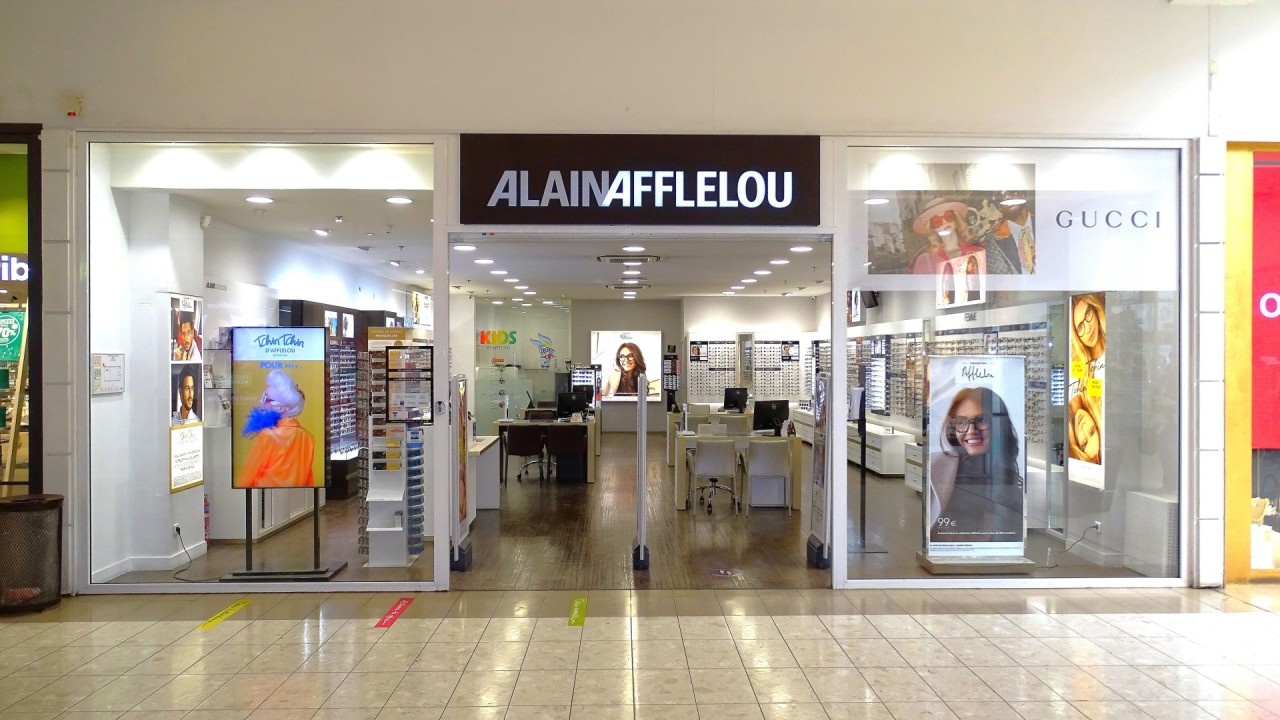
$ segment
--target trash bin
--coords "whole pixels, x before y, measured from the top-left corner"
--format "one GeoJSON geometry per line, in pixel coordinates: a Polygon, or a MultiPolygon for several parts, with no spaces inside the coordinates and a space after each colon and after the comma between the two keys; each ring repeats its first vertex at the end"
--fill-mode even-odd
{"type": "Polygon", "coordinates": [[[62,513],[63,497],[58,495],[26,495],[0,499],[0,612],[37,611],[58,604],[61,599],[62,559],[62,513]]]}

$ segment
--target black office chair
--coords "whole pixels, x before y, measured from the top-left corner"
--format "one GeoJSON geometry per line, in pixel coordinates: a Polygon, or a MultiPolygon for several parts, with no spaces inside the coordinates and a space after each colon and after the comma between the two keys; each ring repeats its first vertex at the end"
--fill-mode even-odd
{"type": "Polygon", "coordinates": [[[556,419],[556,411],[553,409],[529,409],[525,411],[525,419],[529,421],[540,422],[552,421],[556,419]]]}
{"type": "Polygon", "coordinates": [[[548,456],[554,460],[550,474],[562,481],[585,482],[587,460],[586,456],[588,443],[586,426],[579,424],[559,424],[547,426],[546,444],[548,456]],[[562,463],[566,466],[562,469],[562,463]]]}
{"type": "Polygon", "coordinates": [[[516,476],[518,482],[522,482],[522,478],[530,465],[537,465],[539,473],[539,484],[543,483],[545,479],[544,468],[544,452],[545,444],[541,425],[512,424],[507,428],[506,445],[508,459],[513,456],[525,459],[532,457],[536,459],[526,461],[521,467],[516,476]]]}

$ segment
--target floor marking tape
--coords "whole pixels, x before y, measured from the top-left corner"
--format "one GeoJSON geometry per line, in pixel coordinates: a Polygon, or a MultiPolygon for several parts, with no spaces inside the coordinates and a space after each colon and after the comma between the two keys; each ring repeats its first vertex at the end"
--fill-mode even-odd
{"type": "Polygon", "coordinates": [[[233,603],[209,618],[196,629],[201,630],[207,630],[213,628],[249,604],[251,600],[247,598],[243,598],[233,603]]]}
{"type": "Polygon", "coordinates": [[[587,597],[577,597],[573,600],[568,620],[568,626],[583,626],[585,621],[587,606],[587,597]]]}
{"type": "Polygon", "coordinates": [[[413,601],[413,597],[402,597],[397,600],[375,625],[376,628],[390,628],[413,601]]]}

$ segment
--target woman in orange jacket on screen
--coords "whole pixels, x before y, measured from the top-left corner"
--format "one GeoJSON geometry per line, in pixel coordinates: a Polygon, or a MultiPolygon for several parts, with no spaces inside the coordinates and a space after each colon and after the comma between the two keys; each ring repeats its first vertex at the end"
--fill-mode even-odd
{"type": "Polygon", "coordinates": [[[243,434],[254,439],[240,472],[237,488],[288,487],[313,487],[315,483],[313,467],[316,443],[311,433],[302,427],[297,418],[303,411],[305,397],[289,375],[282,370],[274,369],[266,377],[266,388],[258,405],[252,409],[243,434]]]}

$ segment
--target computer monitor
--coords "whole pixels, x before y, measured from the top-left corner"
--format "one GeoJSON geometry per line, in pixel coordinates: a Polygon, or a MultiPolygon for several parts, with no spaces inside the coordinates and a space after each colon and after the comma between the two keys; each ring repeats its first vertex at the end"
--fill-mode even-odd
{"type": "Polygon", "coordinates": [[[572,385],[572,392],[585,394],[589,398],[588,403],[589,406],[594,406],[594,385],[572,385]]]}
{"type": "Polygon", "coordinates": [[[558,393],[556,412],[557,418],[566,418],[570,417],[575,413],[585,413],[588,407],[590,399],[590,393],[582,392],[558,393]]]}
{"type": "Polygon", "coordinates": [[[724,393],[723,411],[733,413],[745,413],[748,399],[748,393],[747,388],[737,387],[739,388],[725,388],[724,393]]]}
{"type": "Polygon", "coordinates": [[[757,400],[754,405],[752,431],[762,431],[769,430],[780,437],[782,427],[789,418],[789,402],[785,400],[771,400],[763,401],[757,400]]]}

